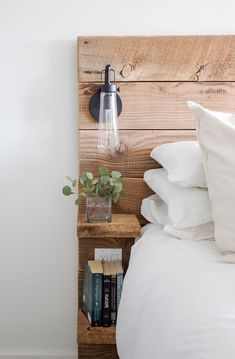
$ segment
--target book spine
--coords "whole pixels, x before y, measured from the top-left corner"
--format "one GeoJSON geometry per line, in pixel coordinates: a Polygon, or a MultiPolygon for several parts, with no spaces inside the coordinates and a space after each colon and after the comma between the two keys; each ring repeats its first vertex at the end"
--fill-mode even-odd
{"type": "Polygon", "coordinates": [[[93,276],[92,285],[92,309],[91,322],[91,326],[101,326],[102,324],[102,287],[103,275],[100,273],[96,273],[91,276],[93,276]]]}
{"type": "Polygon", "coordinates": [[[82,306],[82,310],[87,317],[91,325],[92,307],[92,275],[89,267],[88,264],[86,264],[84,270],[84,274],[83,291],[82,306]]]}
{"type": "Polygon", "coordinates": [[[116,318],[117,312],[116,308],[117,302],[117,290],[116,286],[117,284],[116,277],[118,276],[114,275],[111,275],[111,322],[112,324],[116,324],[116,318]]]}
{"type": "Polygon", "coordinates": [[[102,323],[104,327],[109,327],[111,324],[111,310],[110,306],[111,300],[111,286],[110,275],[105,275],[107,276],[103,276],[103,298],[102,323]]]}
{"type": "Polygon", "coordinates": [[[123,282],[123,273],[118,273],[117,276],[117,313],[118,311],[121,297],[123,282]]]}

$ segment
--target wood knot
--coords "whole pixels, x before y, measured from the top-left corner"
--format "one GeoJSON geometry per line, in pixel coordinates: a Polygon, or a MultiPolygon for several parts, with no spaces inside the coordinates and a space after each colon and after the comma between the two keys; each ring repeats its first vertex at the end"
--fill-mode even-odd
{"type": "Polygon", "coordinates": [[[81,88],[82,91],[83,89],[83,95],[88,96],[90,96],[97,92],[97,91],[99,87],[99,85],[93,84],[82,84],[80,88],[81,88]]]}
{"type": "Polygon", "coordinates": [[[196,71],[194,75],[195,77],[195,81],[199,82],[198,81],[200,80],[200,76],[201,74],[210,63],[208,61],[208,63],[200,65],[199,66],[198,70],[196,71]]]}
{"type": "Polygon", "coordinates": [[[121,68],[120,75],[123,77],[121,78],[126,78],[130,75],[133,70],[133,68],[132,64],[128,63],[129,64],[125,64],[122,69],[121,68]]]}

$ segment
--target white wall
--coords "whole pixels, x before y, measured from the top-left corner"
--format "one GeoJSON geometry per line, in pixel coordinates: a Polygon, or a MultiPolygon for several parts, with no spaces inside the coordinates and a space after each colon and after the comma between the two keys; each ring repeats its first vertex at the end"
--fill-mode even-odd
{"type": "Polygon", "coordinates": [[[152,1],[124,0],[0,0],[0,211],[0,358],[9,358],[15,354],[22,355],[22,358],[53,355],[58,358],[76,357],[76,316],[77,294],[76,212],[72,199],[62,197],[61,190],[66,175],[76,176],[77,157],[76,48],[76,35],[134,34],[138,35],[167,34],[235,34],[234,10],[235,6],[233,1],[177,0],[152,1]]]}

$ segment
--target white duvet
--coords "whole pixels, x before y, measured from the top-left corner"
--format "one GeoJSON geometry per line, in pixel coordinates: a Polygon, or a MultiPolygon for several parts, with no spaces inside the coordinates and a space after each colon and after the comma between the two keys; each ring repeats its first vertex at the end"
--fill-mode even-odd
{"type": "Polygon", "coordinates": [[[160,226],[150,224],[144,227],[142,236],[132,248],[130,265],[124,281],[124,285],[117,322],[117,346],[120,359],[235,359],[235,264],[226,264],[219,262],[219,254],[214,241],[207,240],[201,241],[193,241],[176,239],[163,232],[160,226]]]}

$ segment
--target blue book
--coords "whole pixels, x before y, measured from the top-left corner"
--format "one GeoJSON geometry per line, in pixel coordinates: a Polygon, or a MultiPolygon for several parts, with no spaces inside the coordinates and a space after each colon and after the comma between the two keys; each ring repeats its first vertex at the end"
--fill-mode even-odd
{"type": "Polygon", "coordinates": [[[116,270],[117,274],[117,280],[116,278],[117,284],[117,313],[118,311],[118,310],[120,302],[122,292],[123,282],[123,269],[121,261],[115,261],[116,270]]]}
{"type": "Polygon", "coordinates": [[[83,295],[83,299],[82,310],[87,317],[89,322],[91,326],[102,326],[102,292],[103,272],[102,261],[89,261],[85,265],[84,272],[83,295]]]}

